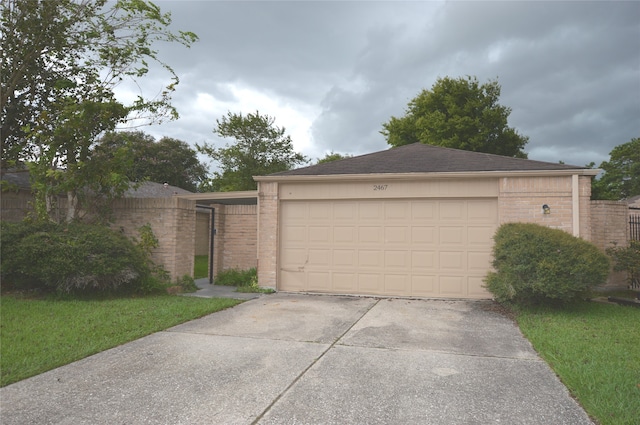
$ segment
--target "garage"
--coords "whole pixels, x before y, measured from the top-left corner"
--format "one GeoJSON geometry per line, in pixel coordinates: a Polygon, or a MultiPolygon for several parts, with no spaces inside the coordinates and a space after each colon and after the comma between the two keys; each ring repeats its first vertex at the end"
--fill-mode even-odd
{"type": "Polygon", "coordinates": [[[295,201],[283,202],[281,209],[280,290],[293,291],[436,297],[485,297],[481,281],[490,262],[491,239],[497,224],[497,201],[472,199],[408,199],[402,200],[363,200],[295,201]]]}
{"type": "Polygon", "coordinates": [[[414,144],[361,156],[256,178],[258,182],[258,276],[261,285],[275,287],[278,291],[411,297],[483,299],[491,296],[483,287],[483,279],[491,268],[493,235],[501,223],[512,221],[528,221],[563,229],[578,236],[589,231],[588,203],[592,170],[581,167],[505,157],[418,144],[414,144]]]}

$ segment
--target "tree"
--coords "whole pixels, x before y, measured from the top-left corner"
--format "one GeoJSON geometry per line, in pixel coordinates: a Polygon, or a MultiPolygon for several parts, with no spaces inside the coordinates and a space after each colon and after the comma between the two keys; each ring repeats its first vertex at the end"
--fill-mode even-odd
{"type": "Polygon", "coordinates": [[[325,157],[317,159],[317,164],[325,163],[339,160],[346,159],[351,157],[351,155],[346,154],[342,154],[331,151],[331,152],[326,154],[325,157]]]}
{"type": "Polygon", "coordinates": [[[177,42],[189,47],[198,37],[188,32],[172,33],[168,28],[171,21],[169,14],[163,14],[157,6],[146,0],[119,0],[111,3],[106,0],[4,0],[0,5],[1,38],[0,107],[3,124],[0,133],[3,167],[23,165],[29,161],[38,212],[45,219],[54,194],[66,191],[69,204],[67,220],[78,219],[78,212],[87,206],[81,204],[82,193],[95,192],[96,185],[115,196],[124,192],[120,164],[113,164],[105,177],[103,165],[91,162],[95,141],[103,132],[112,130],[120,123],[137,119],[143,122],[157,122],[178,117],[170,102],[170,96],[178,82],[177,76],[170,67],[159,59],[153,47],[155,42],[177,42]],[[170,81],[156,98],[148,99],[141,95],[127,106],[115,99],[114,88],[127,78],[136,81],[148,72],[150,62],[157,62],[170,73],[170,81]]]}
{"type": "Polygon", "coordinates": [[[215,172],[213,177],[205,187],[212,191],[231,191],[254,190],[258,187],[252,176],[269,174],[292,169],[294,166],[307,163],[308,159],[303,155],[294,151],[292,141],[289,135],[285,135],[285,128],[274,126],[275,118],[265,115],[260,115],[258,111],[254,114],[250,113],[245,116],[241,113],[229,113],[220,120],[216,120],[217,126],[213,132],[224,138],[235,138],[235,144],[231,145],[227,144],[225,148],[216,148],[208,144],[196,147],[200,152],[208,155],[220,164],[221,172],[215,172]]]}
{"type": "Polygon", "coordinates": [[[96,149],[105,160],[110,160],[113,153],[121,149],[127,149],[133,164],[126,174],[129,180],[133,182],[151,181],[161,183],[166,182],[170,184],[193,192],[197,191],[199,185],[205,181],[208,173],[206,167],[198,160],[196,151],[189,146],[186,142],[168,137],[164,137],[157,141],[151,136],[139,131],[133,132],[111,132],[104,135],[100,140],[96,149]]]}
{"type": "Polygon", "coordinates": [[[447,77],[437,80],[430,90],[424,90],[409,102],[405,117],[393,117],[384,125],[381,132],[386,138],[388,144],[394,147],[418,142],[451,148],[522,158],[528,157],[523,149],[528,141],[528,137],[520,135],[515,129],[508,127],[507,120],[512,110],[498,103],[501,88],[496,80],[480,85],[476,77],[470,77],[454,79],[447,77]]]}
{"type": "Polygon", "coordinates": [[[640,138],[633,138],[628,142],[614,147],[610,153],[610,157],[609,161],[603,161],[599,166],[605,172],[599,179],[595,179],[592,184],[592,199],[598,199],[619,200],[629,198],[640,194],[640,138]]]}

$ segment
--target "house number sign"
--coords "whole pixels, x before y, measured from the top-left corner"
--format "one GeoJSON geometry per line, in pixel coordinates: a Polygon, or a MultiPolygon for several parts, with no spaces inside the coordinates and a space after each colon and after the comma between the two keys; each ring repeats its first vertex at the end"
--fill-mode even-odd
{"type": "Polygon", "coordinates": [[[377,184],[373,185],[373,190],[376,191],[383,191],[387,190],[388,186],[387,184],[377,184]]]}

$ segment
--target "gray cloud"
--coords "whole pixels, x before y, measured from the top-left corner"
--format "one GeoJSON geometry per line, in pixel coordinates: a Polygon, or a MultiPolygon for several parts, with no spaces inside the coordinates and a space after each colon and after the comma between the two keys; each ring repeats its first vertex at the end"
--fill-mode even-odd
{"type": "Polygon", "coordinates": [[[402,116],[408,101],[425,88],[429,89],[438,77],[475,75],[483,82],[497,77],[502,87],[501,103],[512,108],[510,124],[531,138],[527,148],[530,158],[555,162],[559,160],[578,165],[605,160],[613,147],[640,135],[640,3],[630,2],[270,2],[160,1],[159,6],[173,14],[175,28],[195,31],[201,40],[191,49],[161,45],[163,56],[182,78],[174,99],[181,114],[181,120],[147,130],[158,135],[166,134],[192,143],[215,140],[211,130],[226,106],[248,112],[230,87],[242,87],[304,112],[311,125],[312,141],[304,153],[315,158],[328,151],[360,154],[387,148],[379,129],[392,116],[402,116]],[[204,95],[216,102],[210,111],[196,101],[204,95]]]}

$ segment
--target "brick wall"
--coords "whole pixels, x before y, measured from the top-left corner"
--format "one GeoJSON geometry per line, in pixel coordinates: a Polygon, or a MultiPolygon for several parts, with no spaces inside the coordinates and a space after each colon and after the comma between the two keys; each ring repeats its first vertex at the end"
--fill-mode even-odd
{"type": "MultiPolygon", "coordinates": [[[[608,201],[599,200],[595,201],[591,201],[592,242],[602,250],[612,246],[615,242],[618,246],[626,246],[629,236],[629,229],[628,225],[629,209],[626,203],[621,201],[608,201]]],[[[607,281],[606,286],[613,287],[625,287],[627,284],[626,277],[626,273],[612,271],[607,281]]]]}
{"type": "Polygon", "coordinates": [[[151,227],[159,242],[159,247],[155,249],[152,254],[154,261],[163,265],[173,279],[186,275],[192,276],[194,263],[196,221],[195,202],[177,198],[129,198],[115,201],[113,205],[115,220],[111,227],[122,230],[129,237],[139,237],[138,229],[148,223],[151,227]]]}
{"type": "Polygon", "coordinates": [[[215,204],[215,222],[216,234],[214,238],[214,276],[221,271],[233,268],[242,269],[257,268],[257,205],[223,205],[215,204]]]}
{"type": "Polygon", "coordinates": [[[499,223],[516,222],[529,222],[563,230],[573,234],[573,216],[572,187],[571,175],[561,177],[509,177],[501,178],[499,182],[499,223]],[[551,214],[544,214],[541,207],[546,204],[551,208],[551,214]]]}
{"type": "Polygon", "coordinates": [[[258,182],[258,212],[259,210],[258,223],[258,279],[260,286],[267,287],[276,288],[277,268],[277,263],[276,258],[278,246],[278,182],[258,182]]]}

